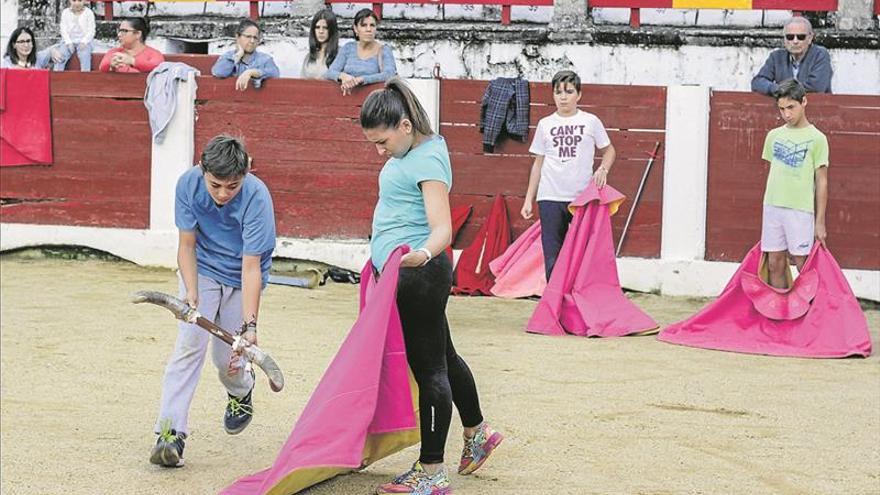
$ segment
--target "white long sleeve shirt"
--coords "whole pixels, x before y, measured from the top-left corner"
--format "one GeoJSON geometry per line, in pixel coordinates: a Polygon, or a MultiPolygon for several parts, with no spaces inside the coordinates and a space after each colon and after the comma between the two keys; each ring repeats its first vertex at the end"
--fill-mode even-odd
{"type": "Polygon", "coordinates": [[[65,44],[82,43],[88,43],[92,41],[95,35],[95,17],[93,11],[86,7],[79,15],[75,14],[69,7],[62,10],[60,25],[60,31],[62,40],[65,44]]]}

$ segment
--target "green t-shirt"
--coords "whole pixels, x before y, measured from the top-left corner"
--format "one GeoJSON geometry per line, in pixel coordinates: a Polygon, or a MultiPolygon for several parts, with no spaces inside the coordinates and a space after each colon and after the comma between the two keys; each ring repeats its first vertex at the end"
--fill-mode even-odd
{"type": "Polygon", "coordinates": [[[815,178],[815,170],[829,164],[829,149],[826,136],[812,125],[802,128],[794,129],[783,126],[770,131],[765,140],[762,157],[771,164],[764,197],[764,204],[800,210],[810,212],[814,212],[815,178]]]}

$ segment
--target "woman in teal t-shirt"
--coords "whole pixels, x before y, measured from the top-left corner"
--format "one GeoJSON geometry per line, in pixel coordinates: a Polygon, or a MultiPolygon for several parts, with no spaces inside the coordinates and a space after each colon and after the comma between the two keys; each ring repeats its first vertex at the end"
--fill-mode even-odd
{"type": "Polygon", "coordinates": [[[390,253],[398,246],[406,244],[414,249],[402,257],[397,293],[397,304],[403,331],[408,362],[419,388],[421,448],[420,456],[411,469],[376,490],[380,494],[422,493],[433,495],[444,495],[451,492],[443,457],[454,402],[459,412],[465,433],[464,448],[458,470],[459,474],[469,474],[479,468],[503,438],[483,420],[473,375],[465,362],[456,352],[451,339],[445,311],[452,284],[452,265],[444,251],[451,241],[452,232],[449,199],[452,176],[448,152],[444,138],[432,132],[426,113],[413,93],[403,81],[395,77],[387,82],[384,89],[372,92],[361,107],[360,122],[365,135],[388,160],[379,174],[379,197],[374,213],[371,243],[371,259],[376,270],[381,271],[390,253]]]}

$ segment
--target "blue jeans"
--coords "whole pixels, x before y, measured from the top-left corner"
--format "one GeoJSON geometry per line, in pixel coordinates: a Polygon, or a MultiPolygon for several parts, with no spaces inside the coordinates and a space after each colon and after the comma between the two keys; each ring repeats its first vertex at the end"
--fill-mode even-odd
{"type": "Polygon", "coordinates": [[[91,42],[82,47],[80,43],[74,43],[72,49],[62,41],[53,47],[60,52],[62,58],[60,62],[54,63],[53,71],[64,71],[69,60],[75,52],[79,60],[82,72],[91,72],[91,58],[93,47],[91,42]]]}
{"type": "Polygon", "coordinates": [[[549,280],[565,238],[571,221],[573,217],[567,208],[571,202],[542,200],[538,202],[538,206],[541,225],[541,237],[545,268],[546,279],[549,280]]]}

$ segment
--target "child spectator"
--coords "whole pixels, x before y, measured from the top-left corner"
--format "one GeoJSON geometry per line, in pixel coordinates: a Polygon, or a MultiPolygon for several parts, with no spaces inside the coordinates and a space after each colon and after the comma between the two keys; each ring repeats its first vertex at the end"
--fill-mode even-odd
{"type": "Polygon", "coordinates": [[[70,58],[76,53],[80,64],[80,71],[85,72],[91,72],[92,41],[95,35],[95,17],[91,9],[85,8],[86,0],[69,0],[69,6],[62,11],[60,26],[61,42],[52,48],[51,53],[55,71],[64,71],[70,58]]]}
{"type": "Polygon", "coordinates": [[[586,187],[591,178],[600,189],[607,183],[607,175],[615,160],[616,152],[601,121],[595,115],[579,110],[576,105],[581,99],[580,77],[572,71],[564,70],[553,76],[552,85],[556,112],[539,121],[530,149],[535,157],[521,214],[526,219],[532,218],[532,203],[537,199],[540,219],[546,278],[549,280],[572,218],[568,206],[586,187]],[[593,172],[594,157],[596,148],[602,158],[600,166],[593,172]]]}
{"type": "Polygon", "coordinates": [[[800,271],[812,248],[814,238],[824,245],[827,237],[825,218],[827,198],[827,169],[829,162],[829,149],[826,136],[807,120],[805,109],[807,104],[806,89],[798,80],[790,79],[780,84],[774,96],[785,125],[771,130],[765,138],[762,158],[771,164],[765,191],[763,206],[761,249],[768,254],[769,284],[777,288],[787,288],[786,271],[790,254],[800,271]]]}

